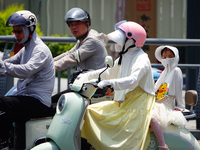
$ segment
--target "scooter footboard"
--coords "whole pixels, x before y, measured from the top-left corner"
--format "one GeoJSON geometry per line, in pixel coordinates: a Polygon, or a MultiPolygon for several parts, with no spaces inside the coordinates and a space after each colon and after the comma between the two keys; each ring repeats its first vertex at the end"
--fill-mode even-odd
{"type": "Polygon", "coordinates": [[[60,150],[57,145],[53,142],[52,141],[50,142],[43,143],[31,149],[32,150],[60,150]]]}
{"type": "MultiPolygon", "coordinates": [[[[167,127],[167,128],[164,132],[164,136],[166,144],[168,145],[169,149],[178,150],[200,150],[200,146],[197,140],[196,139],[187,129],[183,128],[178,128],[177,126],[171,125],[167,127]]],[[[149,150],[157,150],[158,148],[158,143],[156,138],[153,132],[153,131],[150,132],[151,140],[148,149],[149,150]]]]}

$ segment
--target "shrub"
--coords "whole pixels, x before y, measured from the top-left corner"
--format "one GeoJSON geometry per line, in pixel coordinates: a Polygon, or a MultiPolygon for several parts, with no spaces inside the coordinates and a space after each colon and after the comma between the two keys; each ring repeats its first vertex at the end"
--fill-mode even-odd
{"type": "Polygon", "coordinates": [[[4,11],[0,11],[0,26],[1,30],[0,31],[0,35],[12,35],[12,28],[9,28],[5,26],[6,24],[6,22],[9,16],[13,13],[20,10],[24,9],[24,5],[23,4],[19,6],[16,4],[15,4],[8,6],[4,11]]]}
{"type": "MultiPolygon", "coordinates": [[[[55,57],[71,49],[75,44],[76,43],[49,43],[47,44],[50,49],[52,53],[53,57],[55,57]]],[[[55,34],[57,35],[52,35],[52,37],[68,37],[68,35],[63,35],[65,36],[59,35],[55,34]]]]}

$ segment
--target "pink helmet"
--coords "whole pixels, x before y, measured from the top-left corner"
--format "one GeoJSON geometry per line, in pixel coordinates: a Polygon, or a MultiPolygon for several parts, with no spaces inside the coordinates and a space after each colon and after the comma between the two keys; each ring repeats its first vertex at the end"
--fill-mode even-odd
{"type": "Polygon", "coordinates": [[[115,26],[115,30],[120,29],[125,32],[126,37],[130,39],[131,38],[133,38],[135,41],[135,46],[138,47],[142,47],[144,45],[146,38],[146,32],[144,28],[140,25],[137,23],[130,21],[126,22],[128,21],[122,21],[118,23],[115,26]]]}

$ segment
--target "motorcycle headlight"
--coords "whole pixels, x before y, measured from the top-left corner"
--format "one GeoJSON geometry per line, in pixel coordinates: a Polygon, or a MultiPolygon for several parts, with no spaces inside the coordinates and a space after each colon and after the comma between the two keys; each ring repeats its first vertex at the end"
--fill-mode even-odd
{"type": "Polygon", "coordinates": [[[66,100],[64,95],[62,95],[59,99],[57,106],[57,114],[60,114],[64,108],[66,103],[66,100]]]}

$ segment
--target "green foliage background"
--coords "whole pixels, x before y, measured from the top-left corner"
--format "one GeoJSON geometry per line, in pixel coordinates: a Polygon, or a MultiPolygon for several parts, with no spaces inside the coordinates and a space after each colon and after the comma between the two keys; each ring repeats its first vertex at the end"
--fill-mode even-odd
{"type": "MultiPolygon", "coordinates": [[[[14,34],[12,32],[12,27],[6,27],[6,22],[10,15],[17,11],[24,10],[24,5],[22,4],[23,5],[18,5],[16,2],[15,4],[8,6],[4,11],[0,11],[0,26],[1,30],[0,31],[0,35],[10,35],[14,34]]],[[[43,34],[41,30],[40,29],[40,24],[38,23],[36,30],[36,31],[38,34],[38,35],[42,36],[43,34]]]]}
{"type": "Polygon", "coordinates": [[[7,9],[6,7],[5,11],[0,11],[0,26],[1,30],[0,31],[0,35],[12,35],[12,28],[10,28],[6,27],[6,22],[8,18],[11,14],[15,12],[23,9],[25,7],[22,5],[18,6],[17,4],[12,4],[14,5],[10,5],[7,9]]]}
{"type": "MultiPolygon", "coordinates": [[[[71,49],[75,44],[76,43],[48,43],[47,45],[50,49],[52,53],[53,57],[55,57],[71,49]]],[[[62,35],[61,35],[56,34],[51,36],[55,37],[70,37],[67,35],[62,35]]]]}

